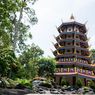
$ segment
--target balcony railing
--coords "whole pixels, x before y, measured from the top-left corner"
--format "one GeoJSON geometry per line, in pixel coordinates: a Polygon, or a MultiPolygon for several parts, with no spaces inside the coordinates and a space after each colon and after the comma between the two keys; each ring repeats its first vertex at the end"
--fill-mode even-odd
{"type": "Polygon", "coordinates": [[[88,61],[82,60],[83,59],[73,58],[62,58],[57,61],[62,62],[79,62],[83,63],[88,64],[88,61]]]}
{"type": "Polygon", "coordinates": [[[73,68],[57,68],[56,73],[74,73],[75,71],[76,74],[80,73],[78,74],[83,74],[93,76],[95,76],[95,73],[94,75],[93,71],[87,70],[81,68],[77,68],[75,67],[73,68]]]}

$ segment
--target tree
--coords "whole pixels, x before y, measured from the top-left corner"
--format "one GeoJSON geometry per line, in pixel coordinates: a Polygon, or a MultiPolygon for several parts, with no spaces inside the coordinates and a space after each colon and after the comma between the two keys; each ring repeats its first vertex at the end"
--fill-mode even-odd
{"type": "Polygon", "coordinates": [[[30,47],[22,53],[19,57],[19,61],[22,65],[22,70],[21,68],[19,72],[20,72],[24,73],[22,75],[18,75],[23,77],[26,78],[32,78],[36,75],[37,75],[38,70],[37,72],[38,68],[38,67],[37,63],[40,58],[43,54],[44,53],[43,50],[42,50],[37,46],[34,44],[32,44],[31,47],[30,47]]]}
{"type": "Polygon", "coordinates": [[[39,46],[38,46],[33,43],[33,44],[24,51],[23,52],[19,57],[19,60],[21,64],[26,65],[27,65],[27,62],[28,64],[31,59],[33,62],[34,62],[38,60],[43,54],[44,53],[43,50],[41,50],[39,46]]]}
{"type": "Polygon", "coordinates": [[[39,76],[50,77],[52,76],[53,77],[56,65],[55,64],[55,60],[52,58],[42,58],[38,61],[39,69],[39,73],[38,71],[39,75],[39,76]]]}
{"type": "Polygon", "coordinates": [[[0,49],[0,76],[2,77],[6,77],[4,76],[12,78],[17,72],[18,71],[19,63],[18,63],[15,55],[13,51],[14,50],[11,50],[7,48],[2,48],[4,49],[0,49]]]}
{"type": "Polygon", "coordinates": [[[24,24],[23,21],[23,15],[25,15],[30,23],[35,24],[36,21],[37,23],[37,18],[35,16],[35,12],[32,8],[31,10],[30,4],[33,5],[36,0],[0,0],[0,34],[7,33],[10,39],[10,42],[14,52],[15,51],[18,49],[22,50],[22,47],[23,49],[26,45],[25,44],[25,40],[27,40],[27,38],[31,38],[32,37],[31,35],[31,31],[30,33],[28,32],[29,26],[29,25],[24,24]]]}

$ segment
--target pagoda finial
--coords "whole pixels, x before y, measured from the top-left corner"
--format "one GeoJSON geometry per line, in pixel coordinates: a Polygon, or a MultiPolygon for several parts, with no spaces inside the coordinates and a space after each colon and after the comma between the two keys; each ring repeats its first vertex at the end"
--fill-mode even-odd
{"type": "Polygon", "coordinates": [[[70,20],[73,20],[74,22],[75,19],[73,15],[73,13],[70,18],[70,20]]]}

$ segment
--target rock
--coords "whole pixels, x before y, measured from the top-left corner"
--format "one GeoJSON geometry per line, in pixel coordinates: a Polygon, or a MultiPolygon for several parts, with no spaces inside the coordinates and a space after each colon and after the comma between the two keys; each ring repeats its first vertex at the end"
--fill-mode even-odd
{"type": "Polygon", "coordinates": [[[26,88],[23,84],[19,84],[15,86],[15,89],[25,89],[26,88]]]}

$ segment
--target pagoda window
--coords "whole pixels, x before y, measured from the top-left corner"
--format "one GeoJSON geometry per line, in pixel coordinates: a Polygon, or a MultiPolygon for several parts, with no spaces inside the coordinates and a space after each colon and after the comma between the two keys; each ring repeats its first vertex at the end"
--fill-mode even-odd
{"type": "Polygon", "coordinates": [[[61,62],[61,59],[59,59],[59,62],[61,62]]]}
{"type": "Polygon", "coordinates": [[[76,43],[76,46],[80,46],[80,43],[76,43]]]}
{"type": "Polygon", "coordinates": [[[67,50],[68,53],[72,52],[70,51],[72,50],[67,50]]]}
{"type": "Polygon", "coordinates": [[[66,30],[65,28],[63,32],[66,32],[66,30]]]}
{"type": "Polygon", "coordinates": [[[63,63],[63,58],[61,60],[63,63]]]}
{"type": "Polygon", "coordinates": [[[66,72],[69,70],[66,68],[64,68],[63,71],[66,72]]]}
{"type": "Polygon", "coordinates": [[[79,37],[80,36],[76,35],[76,38],[79,39],[79,37]]]}
{"type": "Polygon", "coordinates": [[[88,71],[88,74],[91,75],[93,73],[90,71],[88,71]]]}
{"type": "Polygon", "coordinates": [[[79,54],[81,52],[77,50],[76,52],[79,54]]]}
{"type": "Polygon", "coordinates": [[[72,35],[68,35],[67,38],[72,38],[72,35]]]}
{"type": "Polygon", "coordinates": [[[70,58],[71,61],[73,61],[73,58],[70,58]]]}
{"type": "Polygon", "coordinates": [[[68,58],[64,59],[67,61],[68,61],[68,58]]]}
{"type": "Polygon", "coordinates": [[[82,73],[85,74],[86,72],[86,70],[82,70],[82,73]]]}
{"type": "Polygon", "coordinates": [[[79,29],[76,27],[74,27],[74,32],[79,32],[79,29]]]}
{"type": "Polygon", "coordinates": [[[81,73],[81,69],[79,68],[76,70],[80,73],[81,73]]]}
{"type": "Polygon", "coordinates": [[[70,68],[70,72],[74,72],[74,69],[72,68],[70,68]]]}
{"type": "Polygon", "coordinates": [[[68,27],[70,28],[67,28],[67,32],[72,32],[73,31],[72,27],[68,27]]]}
{"type": "Polygon", "coordinates": [[[72,44],[69,42],[68,41],[66,45],[69,46],[72,44]]]}

